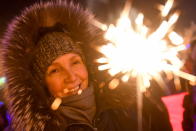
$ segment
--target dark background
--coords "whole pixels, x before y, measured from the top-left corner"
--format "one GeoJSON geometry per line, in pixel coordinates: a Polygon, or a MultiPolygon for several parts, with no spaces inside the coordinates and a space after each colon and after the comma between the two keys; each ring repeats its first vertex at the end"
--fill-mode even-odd
{"type": "MultiPolygon", "coordinates": [[[[124,3],[125,0],[73,0],[80,3],[84,6],[84,7],[89,8],[93,11],[97,18],[101,20],[103,22],[108,22],[108,15],[106,14],[113,14],[113,20],[118,17],[118,15],[120,11],[123,7],[124,3]]],[[[21,11],[22,10],[26,7],[32,4],[41,0],[5,0],[1,0],[0,5],[0,36],[2,35],[9,22],[15,17],[13,16],[19,15],[21,11]]],[[[196,0],[175,0],[174,9],[172,10],[180,10],[181,14],[179,19],[177,23],[176,24],[176,30],[181,32],[190,25],[191,21],[195,22],[196,24],[196,0]]],[[[156,23],[158,24],[160,16],[159,13],[160,14],[156,7],[159,4],[163,4],[167,1],[165,0],[132,0],[133,2],[133,7],[137,9],[140,12],[144,13],[146,19],[147,19],[152,22],[150,23],[152,24],[156,23]]],[[[46,1],[48,0],[43,0],[42,1],[46,1]]]]}

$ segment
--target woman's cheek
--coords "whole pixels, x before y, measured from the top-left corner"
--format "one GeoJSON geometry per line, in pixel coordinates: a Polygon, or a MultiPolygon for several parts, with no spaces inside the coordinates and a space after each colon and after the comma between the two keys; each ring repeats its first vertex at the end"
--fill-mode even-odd
{"type": "Polygon", "coordinates": [[[56,96],[60,97],[64,95],[63,94],[62,89],[63,91],[61,83],[59,80],[60,79],[56,79],[54,80],[48,80],[48,85],[47,83],[50,92],[53,96],[58,97],[56,96]]]}

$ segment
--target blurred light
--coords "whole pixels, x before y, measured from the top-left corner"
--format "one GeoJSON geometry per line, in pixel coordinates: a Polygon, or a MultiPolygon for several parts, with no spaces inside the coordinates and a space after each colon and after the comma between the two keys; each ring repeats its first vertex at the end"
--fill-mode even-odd
{"type": "Polygon", "coordinates": [[[3,86],[5,84],[6,80],[6,78],[4,77],[0,77],[0,86],[3,86]]]}
{"type": "Polygon", "coordinates": [[[173,44],[178,45],[183,44],[184,41],[182,37],[175,32],[171,32],[169,35],[169,39],[171,40],[173,44]]]}

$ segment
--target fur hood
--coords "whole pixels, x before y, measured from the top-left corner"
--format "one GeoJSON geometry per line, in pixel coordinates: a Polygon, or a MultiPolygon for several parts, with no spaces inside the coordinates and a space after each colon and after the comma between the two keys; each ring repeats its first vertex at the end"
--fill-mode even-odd
{"type": "MultiPolygon", "coordinates": [[[[30,67],[32,63],[31,58],[32,58],[31,53],[34,49],[36,45],[36,41],[39,36],[39,29],[42,27],[49,27],[54,25],[58,22],[66,26],[69,31],[72,38],[83,43],[82,47],[85,52],[89,49],[89,44],[93,43],[99,34],[97,29],[91,24],[93,17],[89,12],[82,9],[77,5],[70,3],[60,1],[56,2],[38,3],[30,7],[25,9],[20,16],[16,17],[10,24],[4,36],[2,44],[3,44],[3,61],[4,73],[7,79],[7,86],[5,95],[9,111],[11,115],[12,121],[12,128],[16,130],[46,130],[49,126],[52,131],[52,127],[57,131],[59,126],[60,128],[61,122],[56,116],[55,111],[51,111],[47,104],[47,98],[44,94],[43,88],[36,81],[32,76],[30,67]]],[[[87,58],[89,54],[86,53],[87,58]]]]}

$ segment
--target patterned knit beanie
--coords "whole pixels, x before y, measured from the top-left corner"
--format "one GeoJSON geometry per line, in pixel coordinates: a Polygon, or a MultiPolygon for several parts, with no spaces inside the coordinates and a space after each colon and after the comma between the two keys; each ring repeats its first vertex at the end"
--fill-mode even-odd
{"type": "Polygon", "coordinates": [[[45,72],[46,72],[49,65],[58,57],[63,55],[67,53],[75,53],[81,56],[83,61],[85,60],[82,50],[80,46],[80,42],[76,42],[71,39],[65,32],[50,32],[41,37],[37,43],[37,44],[34,54],[35,52],[34,58],[33,69],[35,73],[35,78],[36,76],[39,80],[43,80],[45,76],[45,72]]]}

